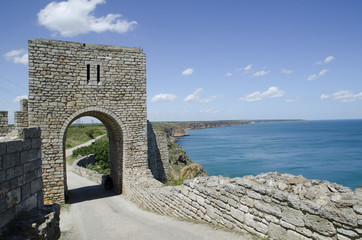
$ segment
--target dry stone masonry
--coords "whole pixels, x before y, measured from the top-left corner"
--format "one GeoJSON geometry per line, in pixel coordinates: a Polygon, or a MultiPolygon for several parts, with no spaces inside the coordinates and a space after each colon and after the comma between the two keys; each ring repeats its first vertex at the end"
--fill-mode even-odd
{"type": "Polygon", "coordinates": [[[0,111],[0,138],[5,137],[8,133],[9,128],[8,125],[8,111],[0,111]]]}
{"type": "Polygon", "coordinates": [[[162,186],[162,184],[147,176],[147,172],[143,172],[138,175],[128,174],[127,196],[141,206],[164,214],[181,218],[198,220],[253,234],[263,238],[278,239],[320,239],[325,240],[330,239],[362,239],[362,189],[357,189],[353,191],[349,188],[333,183],[317,180],[308,180],[300,176],[295,176],[287,174],[269,173],[256,176],[247,176],[242,178],[210,177],[202,177],[191,180],[187,180],[183,186],[162,186]]]}
{"type": "Polygon", "coordinates": [[[28,127],[28,100],[26,99],[24,99],[20,101],[20,111],[16,111],[14,114],[14,124],[16,129],[22,129],[28,127]]]}
{"type": "Polygon", "coordinates": [[[14,218],[18,214],[23,211],[42,208],[43,202],[41,160],[41,149],[40,128],[35,128],[31,129],[23,129],[23,140],[10,141],[6,142],[0,142],[0,225],[0,229],[14,218]]]}
{"type": "Polygon", "coordinates": [[[29,126],[39,126],[42,131],[42,143],[44,193],[45,198],[61,202],[65,200],[66,186],[66,180],[64,156],[65,137],[68,126],[79,117],[86,116],[96,117],[105,124],[110,142],[111,170],[111,176],[117,193],[122,193],[122,177],[124,169],[147,169],[147,133],[146,110],[146,61],[145,54],[137,48],[108,46],[39,39],[28,42],[29,54],[29,126]]]}

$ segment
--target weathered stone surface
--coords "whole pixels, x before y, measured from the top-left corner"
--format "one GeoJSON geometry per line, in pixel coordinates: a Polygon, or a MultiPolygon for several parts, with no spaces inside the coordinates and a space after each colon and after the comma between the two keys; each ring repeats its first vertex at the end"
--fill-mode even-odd
{"type": "Polygon", "coordinates": [[[349,230],[341,228],[337,228],[337,232],[342,234],[351,238],[355,238],[359,237],[358,233],[357,233],[354,231],[353,230],[349,230]]]}
{"type": "Polygon", "coordinates": [[[271,239],[282,240],[286,240],[286,234],[287,230],[282,227],[276,224],[272,223],[269,224],[269,228],[268,237],[269,235],[271,239]]]}
{"type": "Polygon", "coordinates": [[[232,207],[231,206],[231,210],[230,212],[232,217],[241,222],[244,222],[245,218],[244,216],[244,212],[241,211],[232,207]]]}
{"type": "Polygon", "coordinates": [[[282,212],[282,219],[287,222],[293,224],[294,226],[303,227],[304,225],[304,215],[301,211],[290,208],[284,208],[282,212]]]}
{"type": "Polygon", "coordinates": [[[41,172],[41,160],[37,158],[38,162],[34,161],[28,157],[32,148],[27,149],[22,146],[27,145],[27,140],[37,139],[40,140],[40,135],[35,133],[40,132],[39,128],[34,129],[25,129],[23,133],[32,132],[34,133],[28,139],[20,140],[16,140],[15,144],[11,141],[6,142],[6,146],[10,146],[10,153],[6,147],[4,152],[0,155],[0,165],[2,170],[0,170],[0,235],[4,226],[15,218],[18,213],[25,210],[26,211],[33,208],[39,209],[43,206],[41,172]],[[39,175],[35,174],[40,171],[39,175]]]}
{"type": "Polygon", "coordinates": [[[305,225],[310,228],[314,230],[323,235],[328,236],[332,236],[336,234],[336,230],[332,223],[327,220],[315,215],[307,214],[305,217],[305,225]]]}
{"type": "Polygon", "coordinates": [[[289,240],[307,240],[310,239],[294,231],[290,230],[288,230],[286,234],[286,239],[289,240]]]}

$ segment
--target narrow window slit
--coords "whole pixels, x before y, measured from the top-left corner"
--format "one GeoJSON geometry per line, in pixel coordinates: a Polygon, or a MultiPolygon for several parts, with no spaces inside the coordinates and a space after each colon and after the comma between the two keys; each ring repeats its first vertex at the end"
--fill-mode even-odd
{"type": "Polygon", "coordinates": [[[97,83],[101,82],[100,81],[100,65],[97,65],[97,83]]]}
{"type": "Polygon", "coordinates": [[[87,64],[87,83],[91,82],[90,81],[90,64],[87,64]]]}

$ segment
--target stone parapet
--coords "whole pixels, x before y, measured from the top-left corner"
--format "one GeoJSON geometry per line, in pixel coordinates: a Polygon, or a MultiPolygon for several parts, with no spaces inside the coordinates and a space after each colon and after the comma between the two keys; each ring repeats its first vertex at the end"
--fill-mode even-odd
{"type": "Polygon", "coordinates": [[[22,99],[20,102],[20,111],[16,111],[14,114],[14,124],[16,129],[21,129],[26,128],[29,126],[28,121],[28,100],[26,99],[22,99]]]}
{"type": "Polygon", "coordinates": [[[42,174],[41,147],[40,128],[31,128],[29,129],[23,129],[22,136],[23,140],[10,141],[6,142],[0,142],[0,225],[0,229],[22,212],[34,209],[41,209],[43,205],[43,196],[42,187],[43,189],[42,174]]]}
{"type": "Polygon", "coordinates": [[[136,175],[132,174],[127,175],[127,183],[126,196],[141,206],[163,214],[181,218],[199,220],[228,228],[250,233],[262,238],[283,239],[362,239],[362,189],[357,189],[353,191],[349,188],[333,183],[317,180],[308,180],[300,176],[295,176],[287,174],[269,173],[256,176],[247,176],[242,178],[210,177],[202,177],[187,181],[181,186],[165,186],[150,177],[150,173],[142,172],[136,175]]]}
{"type": "Polygon", "coordinates": [[[0,111],[0,137],[4,137],[8,134],[9,130],[8,123],[8,112],[6,111],[0,111]]]}

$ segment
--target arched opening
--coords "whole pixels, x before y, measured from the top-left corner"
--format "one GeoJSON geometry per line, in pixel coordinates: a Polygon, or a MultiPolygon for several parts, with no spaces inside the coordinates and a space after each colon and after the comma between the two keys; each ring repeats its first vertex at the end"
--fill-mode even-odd
{"type": "Polygon", "coordinates": [[[109,143],[110,169],[110,176],[112,180],[113,184],[113,189],[114,193],[118,194],[122,194],[122,184],[123,162],[123,132],[120,121],[115,115],[110,112],[106,110],[89,108],[90,109],[86,109],[78,111],[69,117],[65,123],[64,123],[60,133],[63,149],[63,162],[64,192],[66,199],[68,195],[67,176],[66,149],[65,145],[66,141],[67,132],[72,123],[83,117],[92,117],[97,119],[105,126],[109,143]]]}

